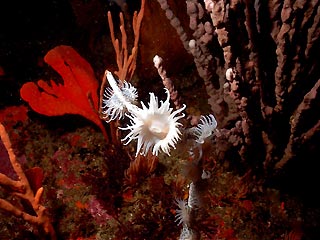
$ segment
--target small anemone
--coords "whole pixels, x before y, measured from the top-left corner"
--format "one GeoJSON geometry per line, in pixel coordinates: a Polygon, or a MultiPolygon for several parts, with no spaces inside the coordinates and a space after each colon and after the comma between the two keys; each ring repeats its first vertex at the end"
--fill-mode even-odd
{"type": "Polygon", "coordinates": [[[191,229],[186,226],[183,226],[183,228],[179,237],[179,240],[192,240],[193,238],[193,234],[191,229]]]}
{"type": "Polygon", "coordinates": [[[196,139],[195,141],[201,144],[203,144],[205,140],[206,139],[212,135],[217,126],[217,122],[213,115],[211,114],[207,116],[202,116],[200,119],[200,123],[195,127],[193,128],[193,132],[196,137],[196,139]]]}
{"type": "Polygon", "coordinates": [[[178,225],[182,224],[187,226],[188,224],[189,226],[190,218],[190,208],[188,206],[186,201],[181,199],[176,199],[176,205],[180,208],[176,209],[175,223],[176,222],[178,222],[178,225]]]}
{"type": "MultiPolygon", "coordinates": [[[[106,88],[104,94],[103,104],[102,109],[105,111],[101,112],[106,115],[108,119],[107,122],[113,121],[114,120],[123,118],[124,114],[127,110],[126,106],[123,101],[119,98],[117,94],[114,94],[114,91],[110,88],[106,88]]],[[[125,81],[120,89],[121,93],[126,101],[132,104],[136,102],[137,96],[138,98],[137,90],[135,87],[125,81]]]]}
{"type": "Polygon", "coordinates": [[[189,188],[189,195],[187,205],[190,209],[193,208],[194,208],[200,205],[200,203],[197,191],[196,190],[195,184],[192,182],[191,181],[189,188]]]}

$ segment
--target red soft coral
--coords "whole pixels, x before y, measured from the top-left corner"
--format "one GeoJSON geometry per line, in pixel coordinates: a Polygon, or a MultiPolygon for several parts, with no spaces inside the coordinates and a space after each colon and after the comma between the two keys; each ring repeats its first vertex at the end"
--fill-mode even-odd
{"type": "Polygon", "coordinates": [[[43,60],[59,73],[63,79],[63,84],[57,84],[55,81],[51,80],[49,84],[42,80],[40,80],[36,83],[32,82],[25,83],[20,90],[20,94],[23,99],[28,102],[32,109],[37,112],[49,116],[57,116],[67,114],[78,114],[95,123],[101,130],[107,140],[109,139],[98,113],[98,106],[99,99],[97,93],[99,85],[95,77],[94,72],[90,64],[75,51],[72,47],[62,45],[54,48],[48,52],[43,60]]]}

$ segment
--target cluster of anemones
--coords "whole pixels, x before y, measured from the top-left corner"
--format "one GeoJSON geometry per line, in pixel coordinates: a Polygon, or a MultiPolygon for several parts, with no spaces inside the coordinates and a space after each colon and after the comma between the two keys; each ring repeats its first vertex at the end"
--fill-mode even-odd
{"type": "Polygon", "coordinates": [[[165,101],[161,101],[159,106],[158,98],[151,92],[148,107],[141,101],[142,109],[132,103],[136,100],[137,94],[136,89],[130,84],[124,84],[120,89],[119,87],[111,73],[112,72],[106,71],[106,75],[109,83],[112,89],[106,89],[103,109],[104,109],[104,113],[108,115],[110,120],[121,118],[127,111],[131,125],[119,129],[130,131],[126,137],[122,140],[127,144],[133,140],[137,140],[137,147],[136,156],[140,153],[145,155],[150,149],[154,155],[158,155],[161,150],[170,156],[170,148],[175,148],[175,145],[180,138],[181,133],[179,129],[180,123],[177,121],[185,116],[181,112],[185,109],[185,105],[181,108],[174,111],[170,106],[170,95],[168,90],[166,88],[167,97],[165,101]]]}
{"type": "MultiPolygon", "coordinates": [[[[170,106],[170,95],[169,90],[165,89],[167,97],[166,97],[165,101],[160,101],[160,104],[154,93],[150,93],[150,100],[147,107],[143,102],[141,102],[142,108],[137,107],[135,103],[138,96],[137,91],[130,83],[124,82],[120,88],[110,71],[106,71],[106,76],[111,88],[106,88],[103,101],[103,112],[107,117],[108,122],[116,119],[120,119],[125,115],[129,117],[130,121],[130,125],[119,129],[124,130],[129,130],[129,132],[123,140],[127,144],[133,140],[137,140],[137,146],[136,155],[141,154],[146,155],[148,151],[152,150],[152,154],[157,155],[161,151],[169,155],[170,155],[170,149],[175,147],[176,143],[180,138],[181,133],[179,128],[182,124],[177,121],[185,116],[182,112],[185,108],[185,105],[181,108],[174,111],[170,106]]],[[[209,115],[209,116],[201,118],[198,126],[193,129],[194,134],[196,138],[196,142],[201,143],[212,134],[217,124],[213,115],[209,115]]]]}

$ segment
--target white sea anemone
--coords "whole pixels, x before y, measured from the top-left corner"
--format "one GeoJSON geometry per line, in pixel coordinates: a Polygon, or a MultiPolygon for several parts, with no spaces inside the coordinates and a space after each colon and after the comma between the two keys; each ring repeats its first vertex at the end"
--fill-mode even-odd
{"type": "Polygon", "coordinates": [[[188,198],[187,205],[190,209],[195,208],[195,207],[200,205],[200,204],[197,191],[196,190],[195,184],[192,182],[191,181],[189,188],[189,194],[188,198]]]}
{"type": "Polygon", "coordinates": [[[179,207],[176,210],[175,222],[178,222],[178,225],[183,224],[183,226],[188,226],[190,222],[190,210],[191,210],[188,206],[186,201],[181,199],[176,199],[176,205],[179,207]]]}
{"type": "MultiPolygon", "coordinates": [[[[126,105],[123,101],[122,99],[119,99],[118,94],[115,94],[113,89],[107,87],[104,93],[104,96],[102,109],[104,110],[102,113],[108,116],[108,120],[105,121],[109,122],[112,121],[116,119],[121,119],[124,115],[124,114],[127,110],[126,105]]],[[[138,96],[136,88],[131,85],[131,84],[124,81],[122,87],[118,89],[120,90],[122,95],[126,101],[132,104],[135,102],[138,96]]]]}
{"type": "Polygon", "coordinates": [[[194,135],[195,135],[197,139],[195,141],[201,144],[203,144],[205,140],[206,139],[212,135],[217,126],[217,122],[212,114],[211,114],[207,116],[202,116],[200,119],[200,123],[196,126],[198,127],[193,128],[194,135]]]}
{"type": "Polygon", "coordinates": [[[190,240],[194,239],[192,229],[188,228],[188,226],[184,225],[180,235],[179,238],[179,240],[190,240]]]}
{"type": "Polygon", "coordinates": [[[145,106],[145,104],[141,102],[143,108],[134,108],[130,109],[128,116],[131,120],[131,125],[120,129],[130,131],[127,136],[123,140],[127,144],[133,140],[137,140],[137,145],[136,156],[140,153],[144,155],[152,148],[152,154],[157,155],[160,150],[170,155],[170,147],[175,148],[175,145],[180,138],[181,133],[178,128],[181,124],[177,121],[185,115],[180,113],[185,109],[185,105],[181,108],[172,112],[173,108],[170,108],[170,93],[166,88],[167,98],[164,102],[160,100],[160,108],[158,102],[158,98],[152,93],[150,93],[150,97],[149,108],[145,106]]]}

